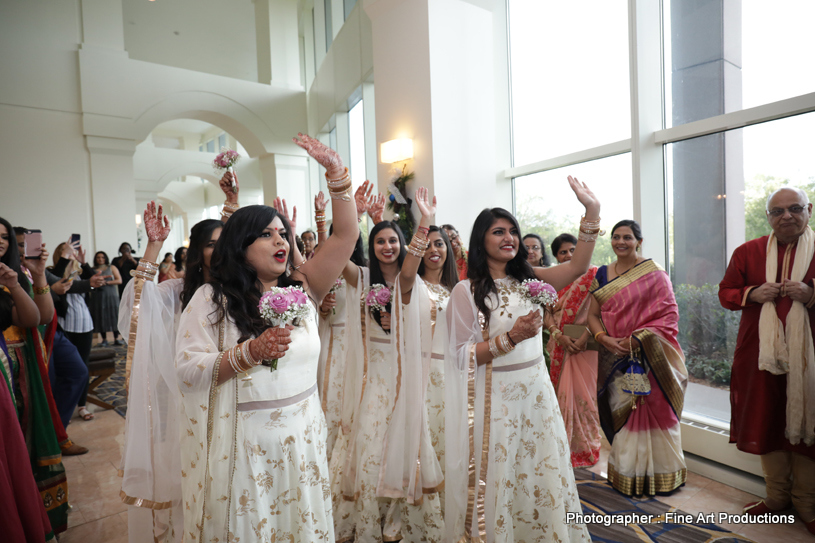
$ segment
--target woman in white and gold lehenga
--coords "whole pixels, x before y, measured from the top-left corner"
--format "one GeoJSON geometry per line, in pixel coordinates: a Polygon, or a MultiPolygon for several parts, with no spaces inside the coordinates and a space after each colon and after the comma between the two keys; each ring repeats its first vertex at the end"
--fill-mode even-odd
{"type": "Polygon", "coordinates": [[[269,206],[249,206],[236,211],[222,231],[213,255],[212,282],[198,290],[183,313],[179,324],[176,361],[182,408],[181,471],[185,514],[184,537],[190,541],[333,541],[333,523],[325,446],[326,428],[317,393],[317,369],[320,346],[316,319],[316,303],[326,295],[349,257],[358,234],[349,192],[351,182],[338,155],[314,139],[303,135],[296,142],[325,167],[332,203],[335,232],[313,259],[294,270],[290,249],[294,236],[285,217],[269,206]],[[309,312],[297,326],[268,328],[258,312],[260,295],[274,287],[300,286],[310,299],[309,312]],[[260,362],[278,360],[275,372],[260,362]]]}
{"type": "Polygon", "coordinates": [[[581,238],[571,262],[554,268],[532,268],[527,261],[517,221],[508,211],[498,208],[486,209],[476,218],[470,241],[468,278],[453,289],[447,312],[450,342],[445,368],[446,451],[445,524],[447,541],[590,541],[584,524],[567,522],[567,514],[582,512],[570,460],[568,441],[554,390],[543,360],[540,333],[542,322],[540,307],[529,300],[521,281],[538,279],[560,289],[584,274],[589,265],[594,241],[599,232],[599,204],[589,189],[570,177],[570,185],[587,211],[581,223],[581,238]]]}

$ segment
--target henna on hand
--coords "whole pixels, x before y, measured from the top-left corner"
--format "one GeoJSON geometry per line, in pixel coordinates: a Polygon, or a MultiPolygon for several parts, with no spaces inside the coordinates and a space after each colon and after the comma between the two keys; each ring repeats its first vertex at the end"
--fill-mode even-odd
{"type": "Polygon", "coordinates": [[[285,354],[291,341],[291,331],[293,328],[290,324],[283,328],[278,327],[266,329],[259,337],[250,341],[249,348],[253,359],[258,362],[269,359],[269,360],[282,358],[285,354]]]}
{"type": "MultiPolygon", "coordinates": [[[[159,203],[158,208],[153,200],[147,206],[144,213],[144,223],[149,242],[162,242],[166,240],[170,232],[170,228],[169,217],[163,215],[163,207],[159,203]]],[[[131,254],[130,259],[134,260],[131,254]]]]}
{"type": "Polygon", "coordinates": [[[295,143],[302,148],[313,158],[326,169],[329,177],[336,178],[344,173],[344,166],[342,160],[336,151],[335,151],[321,142],[305,134],[299,133],[297,138],[292,138],[295,143]]]}
{"type": "Polygon", "coordinates": [[[512,340],[517,343],[536,336],[543,323],[543,319],[539,310],[531,311],[526,315],[518,318],[510,331],[512,340]]]}
{"type": "Polygon", "coordinates": [[[354,197],[356,206],[357,214],[360,215],[364,214],[369,208],[371,204],[371,195],[373,187],[373,184],[366,180],[356,191],[354,197]]]}

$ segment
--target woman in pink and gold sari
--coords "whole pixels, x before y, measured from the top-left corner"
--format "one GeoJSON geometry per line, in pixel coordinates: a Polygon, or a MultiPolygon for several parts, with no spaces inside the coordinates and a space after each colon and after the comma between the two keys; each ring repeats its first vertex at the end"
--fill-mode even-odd
{"type": "Polygon", "coordinates": [[[638,251],[643,239],[639,225],[633,219],[617,223],[612,231],[611,242],[618,261],[599,269],[592,285],[592,299],[589,314],[589,328],[601,346],[598,363],[598,404],[601,426],[612,447],[608,462],[608,480],[615,489],[626,495],[652,495],[671,492],[684,484],[686,477],[686,467],[681,444],[680,422],[687,379],[683,353],[677,341],[678,309],[668,275],[659,265],[638,255],[638,251]]]}
{"type": "MultiPolygon", "coordinates": [[[[574,338],[563,332],[566,325],[586,325],[591,296],[590,287],[599,268],[592,266],[585,274],[558,292],[558,300],[553,314],[547,312],[544,318],[544,326],[552,333],[546,348],[551,355],[550,378],[555,389],[570,445],[572,467],[594,466],[599,459],[601,442],[597,403],[597,351],[585,349],[590,335],[587,328],[582,337],[574,338]]],[[[559,264],[570,261],[578,240],[570,234],[564,233],[554,239],[551,246],[553,254],[559,264]]]]}

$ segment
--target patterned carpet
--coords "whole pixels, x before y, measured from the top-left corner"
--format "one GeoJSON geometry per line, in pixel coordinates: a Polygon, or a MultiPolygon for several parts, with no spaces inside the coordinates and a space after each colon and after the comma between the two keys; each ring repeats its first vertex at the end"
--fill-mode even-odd
{"type": "Polygon", "coordinates": [[[596,522],[587,524],[593,542],[698,543],[710,542],[725,543],[736,543],[753,542],[748,538],[731,532],[712,523],[695,523],[696,518],[655,499],[631,499],[619,493],[608,484],[605,479],[585,469],[577,468],[575,475],[584,515],[605,515],[601,518],[595,517],[596,522]],[[605,519],[621,520],[626,514],[640,518],[627,523],[607,523],[605,519]],[[663,522],[666,512],[671,520],[685,520],[689,522],[663,522]],[[642,519],[649,516],[652,518],[651,523],[642,519]]]}
{"type": "Polygon", "coordinates": [[[123,417],[126,417],[127,403],[127,397],[125,389],[125,372],[126,354],[127,350],[126,346],[116,346],[110,345],[107,349],[115,350],[117,354],[115,362],[115,373],[97,387],[95,391],[100,399],[113,405],[117,413],[123,417]]]}

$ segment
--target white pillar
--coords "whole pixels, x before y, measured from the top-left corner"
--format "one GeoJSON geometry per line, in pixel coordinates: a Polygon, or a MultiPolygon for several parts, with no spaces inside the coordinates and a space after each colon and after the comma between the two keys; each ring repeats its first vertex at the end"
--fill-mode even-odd
{"type": "Polygon", "coordinates": [[[273,206],[275,198],[279,196],[286,200],[290,215],[296,205],[297,211],[297,233],[314,227],[313,208],[313,199],[315,194],[312,189],[312,185],[309,173],[309,161],[307,157],[277,154],[269,154],[259,157],[259,163],[262,179],[264,205],[273,206]]]}
{"type": "Polygon", "coordinates": [[[138,209],[136,203],[133,170],[133,158],[137,141],[93,136],[86,136],[86,143],[90,156],[91,196],[93,215],[93,243],[85,246],[108,251],[115,250],[125,240],[135,248],[137,239],[135,215],[143,212],[144,208],[138,209]]]}
{"type": "Polygon", "coordinates": [[[81,0],[82,47],[86,48],[89,46],[124,51],[123,13],[121,0],[81,0]]]}
{"type": "MultiPolygon", "coordinates": [[[[493,12],[462,0],[427,0],[408,2],[397,0],[380,0],[364,6],[372,22],[373,62],[376,78],[376,128],[377,150],[382,142],[399,138],[413,138],[414,159],[408,162],[408,170],[416,174],[410,193],[418,186],[427,186],[441,201],[436,223],[453,222],[466,237],[479,208],[498,205],[511,209],[511,191],[499,189],[495,183],[496,150],[493,45],[493,12]],[[454,205],[462,200],[462,186],[467,186],[467,205],[454,205]]],[[[378,186],[384,191],[393,178],[393,164],[377,164],[378,186]]]]}
{"type": "Polygon", "coordinates": [[[300,59],[297,11],[297,0],[254,0],[258,71],[258,82],[266,84],[274,83],[283,86],[294,87],[301,87],[300,68],[300,59]]]}

